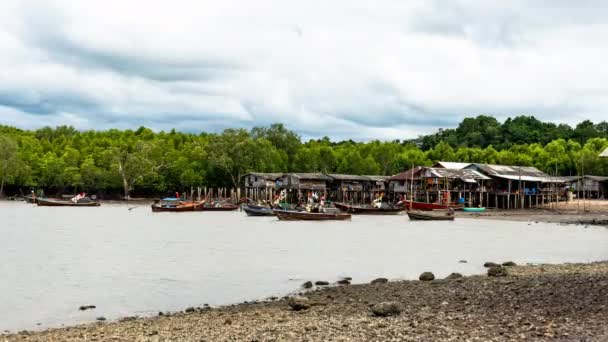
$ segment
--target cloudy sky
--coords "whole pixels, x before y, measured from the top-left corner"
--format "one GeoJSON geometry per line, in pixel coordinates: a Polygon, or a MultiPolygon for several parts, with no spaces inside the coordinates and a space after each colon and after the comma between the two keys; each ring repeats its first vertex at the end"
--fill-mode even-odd
{"type": "Polygon", "coordinates": [[[0,123],[26,128],[65,124],[81,129],[134,128],[144,125],[157,130],[217,131],[229,127],[252,127],[281,121],[305,137],[353,138],[357,140],[409,138],[444,127],[454,127],[463,117],[488,113],[501,119],[518,114],[532,114],[542,119],[573,124],[584,119],[608,120],[608,3],[604,1],[515,1],[296,0],[148,1],[100,0],[1,0],[0,7],[0,123]]]}

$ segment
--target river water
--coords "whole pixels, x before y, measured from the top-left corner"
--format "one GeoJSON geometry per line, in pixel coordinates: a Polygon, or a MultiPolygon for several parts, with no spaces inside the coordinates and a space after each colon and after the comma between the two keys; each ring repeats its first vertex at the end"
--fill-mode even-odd
{"type": "Polygon", "coordinates": [[[0,202],[0,331],[54,327],[92,321],[101,316],[111,319],[135,315],[151,315],[161,311],[174,311],[207,303],[213,306],[286,294],[296,290],[306,280],[334,281],[349,275],[355,283],[367,282],[377,277],[393,279],[415,279],[422,271],[433,271],[437,277],[444,277],[451,272],[470,274],[482,273],[484,261],[505,261],[547,263],[600,261],[608,259],[608,229],[600,227],[564,226],[543,223],[458,219],[453,222],[410,222],[406,216],[354,216],[351,222],[284,222],[272,217],[248,217],[242,212],[152,213],[148,206],[139,206],[130,211],[126,205],[106,205],[96,208],[54,208],[14,202],[0,202]],[[95,310],[79,311],[79,305],[97,305],[95,310]]]}

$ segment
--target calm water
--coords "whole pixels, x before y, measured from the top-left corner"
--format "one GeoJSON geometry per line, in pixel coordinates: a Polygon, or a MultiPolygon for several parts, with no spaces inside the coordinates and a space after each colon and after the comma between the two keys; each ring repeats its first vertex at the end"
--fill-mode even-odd
{"type": "Polygon", "coordinates": [[[608,260],[608,229],[599,227],[564,226],[532,223],[458,219],[454,222],[410,222],[406,216],[357,216],[350,222],[281,222],[273,218],[246,217],[243,212],[208,213],[152,213],[146,205],[130,211],[123,205],[107,205],[97,208],[48,208],[22,203],[2,202],[0,206],[0,277],[0,331],[49,327],[86,322],[101,316],[111,319],[124,316],[154,314],[160,311],[179,310],[189,306],[219,305],[283,294],[296,290],[304,280],[336,280],[343,276],[352,276],[355,282],[365,282],[380,276],[396,279],[414,279],[423,271],[433,271],[439,278],[455,271],[465,274],[482,273],[484,261],[544,262],[549,263],[608,260]],[[97,309],[80,313],[78,307],[85,304],[97,305],[97,309]],[[458,263],[462,259],[469,260],[466,264],[458,263]]]}

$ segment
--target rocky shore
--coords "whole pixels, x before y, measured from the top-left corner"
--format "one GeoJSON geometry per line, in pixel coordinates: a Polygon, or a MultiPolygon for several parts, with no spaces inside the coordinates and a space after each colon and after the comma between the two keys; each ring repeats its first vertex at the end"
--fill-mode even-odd
{"type": "Polygon", "coordinates": [[[370,284],[322,286],[306,284],[309,289],[296,296],[263,302],[242,304],[219,308],[189,308],[183,312],[148,318],[130,318],[111,323],[102,322],[75,327],[0,336],[0,341],[518,341],[608,341],[608,263],[521,266],[504,266],[488,263],[490,276],[485,275],[466,277],[453,274],[447,279],[437,279],[428,274],[421,275],[419,281],[390,281],[380,278],[370,284]]]}

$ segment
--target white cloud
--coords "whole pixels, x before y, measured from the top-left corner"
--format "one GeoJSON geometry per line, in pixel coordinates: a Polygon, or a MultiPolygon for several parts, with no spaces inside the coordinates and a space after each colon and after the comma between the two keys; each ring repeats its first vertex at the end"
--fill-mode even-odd
{"type": "Polygon", "coordinates": [[[608,46],[602,43],[608,33],[608,14],[603,1],[572,5],[567,1],[503,2],[467,1],[438,2],[420,1],[240,1],[132,1],[4,0],[0,7],[0,123],[30,128],[50,124],[71,124],[79,128],[135,127],[144,125],[157,129],[218,130],[229,127],[248,127],[281,121],[304,136],[363,139],[409,138],[457,123],[465,116],[490,113],[500,118],[520,114],[533,114],[542,119],[573,124],[584,119],[603,120],[608,106],[608,71],[603,65],[608,56],[608,46]]]}

